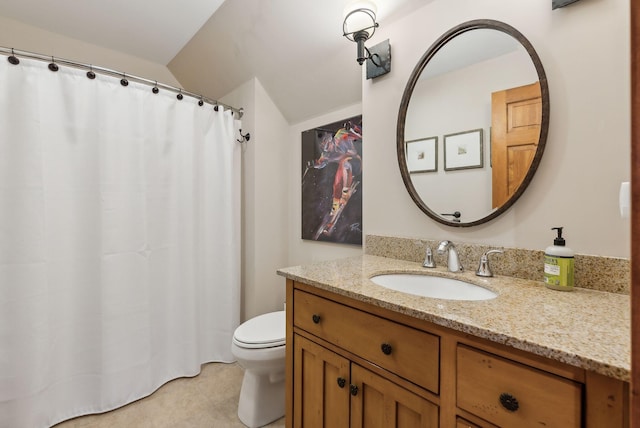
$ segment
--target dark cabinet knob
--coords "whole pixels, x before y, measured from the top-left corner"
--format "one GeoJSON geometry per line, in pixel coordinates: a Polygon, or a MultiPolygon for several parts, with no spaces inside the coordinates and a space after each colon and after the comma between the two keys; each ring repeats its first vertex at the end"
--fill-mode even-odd
{"type": "Polygon", "coordinates": [[[340,388],[344,388],[344,387],[346,384],[346,379],[341,377],[338,377],[337,379],[337,383],[340,388]]]}
{"type": "Polygon", "coordinates": [[[350,392],[352,396],[356,396],[358,393],[358,387],[355,385],[351,384],[350,387],[350,392]]]}
{"type": "Polygon", "coordinates": [[[508,393],[502,393],[499,398],[501,404],[505,409],[509,411],[514,412],[518,410],[519,406],[518,400],[512,395],[508,393]]]}
{"type": "Polygon", "coordinates": [[[386,355],[390,355],[392,352],[392,347],[391,345],[387,343],[383,343],[381,346],[381,348],[382,352],[386,355]]]}
{"type": "Polygon", "coordinates": [[[313,314],[312,317],[313,322],[316,324],[318,324],[319,323],[321,319],[319,315],[315,314],[313,314]]]}

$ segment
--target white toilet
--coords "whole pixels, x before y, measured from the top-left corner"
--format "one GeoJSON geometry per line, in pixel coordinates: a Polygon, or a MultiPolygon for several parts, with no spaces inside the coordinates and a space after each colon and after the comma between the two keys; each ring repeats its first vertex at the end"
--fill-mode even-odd
{"type": "Polygon", "coordinates": [[[284,416],[285,412],[285,346],[286,326],[285,311],[279,311],[265,314],[255,317],[243,323],[235,330],[232,343],[232,352],[238,362],[245,370],[238,407],[238,417],[246,425],[251,428],[261,427],[284,416]]]}

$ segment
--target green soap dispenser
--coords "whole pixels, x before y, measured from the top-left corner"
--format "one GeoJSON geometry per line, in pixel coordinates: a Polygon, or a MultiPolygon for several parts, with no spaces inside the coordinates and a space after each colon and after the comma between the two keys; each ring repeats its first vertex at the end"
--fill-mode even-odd
{"type": "Polygon", "coordinates": [[[556,290],[565,291],[569,291],[573,290],[574,282],[574,256],[575,254],[573,250],[565,246],[565,240],[562,236],[563,227],[555,227],[550,230],[557,230],[557,236],[554,240],[554,245],[546,248],[544,259],[544,282],[547,287],[556,290]]]}

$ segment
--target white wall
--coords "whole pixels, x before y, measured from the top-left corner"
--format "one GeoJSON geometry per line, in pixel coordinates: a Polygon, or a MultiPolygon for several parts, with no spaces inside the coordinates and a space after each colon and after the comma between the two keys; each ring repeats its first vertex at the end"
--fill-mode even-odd
{"type": "MultiPolygon", "coordinates": [[[[281,309],[285,296],[285,279],[276,275],[276,270],[283,267],[362,254],[361,246],[345,245],[301,240],[301,133],[306,130],[361,114],[361,104],[349,106],[291,126],[286,121],[258,80],[254,78],[219,100],[225,103],[243,107],[245,112],[242,120],[243,132],[251,132],[251,139],[246,145],[243,155],[243,212],[242,233],[243,237],[242,280],[243,320],[259,314],[281,309]]],[[[367,150],[365,146],[363,155],[366,163],[367,150]]]]}
{"type": "Polygon", "coordinates": [[[166,66],[148,61],[126,54],[47,31],[10,19],[0,16],[0,46],[47,55],[106,68],[145,78],[178,87],[180,84],[166,66]]]}
{"type": "Polygon", "coordinates": [[[552,243],[553,234],[551,227],[564,225],[567,244],[579,253],[623,257],[630,256],[630,220],[619,218],[618,191],[621,182],[630,179],[630,155],[629,0],[583,0],[565,8],[552,11],[550,1],[532,0],[454,0],[436,0],[404,18],[388,25],[382,23],[370,45],[389,38],[392,48],[392,73],[376,79],[363,81],[363,115],[366,125],[363,130],[367,149],[363,172],[366,191],[364,195],[364,221],[366,233],[464,241],[537,249],[543,249],[552,243]],[[524,195],[503,215],[487,224],[471,228],[452,228],[432,221],[417,208],[406,192],[398,169],[395,140],[397,113],[406,82],[414,66],[429,46],[444,32],[465,21],[480,18],[501,20],[515,27],[529,39],[540,57],[548,77],[551,106],[550,126],[546,149],[537,173],[524,195]]]}
{"type": "Polygon", "coordinates": [[[244,108],[245,113],[242,119],[243,133],[249,132],[251,137],[245,148],[243,155],[243,179],[242,266],[242,279],[243,321],[256,315],[281,309],[285,298],[284,280],[275,273],[277,269],[287,265],[287,239],[289,231],[289,220],[287,184],[287,176],[290,165],[290,156],[287,137],[289,130],[289,125],[264,89],[258,79],[252,79],[221,99],[225,103],[244,108]]]}

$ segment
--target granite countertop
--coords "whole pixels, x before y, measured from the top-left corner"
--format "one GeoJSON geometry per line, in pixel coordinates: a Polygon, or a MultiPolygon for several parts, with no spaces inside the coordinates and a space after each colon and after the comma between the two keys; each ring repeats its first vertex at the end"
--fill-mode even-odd
{"type": "Polygon", "coordinates": [[[450,273],[444,268],[425,269],[419,263],[369,255],[279,269],[279,275],[329,291],[446,327],[625,381],[630,381],[630,299],[628,295],[578,288],[571,292],[564,292],[547,289],[542,282],[503,276],[488,278],[477,277],[473,271],[450,273]],[[482,301],[465,301],[443,300],[417,296],[391,290],[375,284],[369,278],[382,273],[419,273],[461,279],[487,288],[498,293],[498,298],[482,301]]]}

